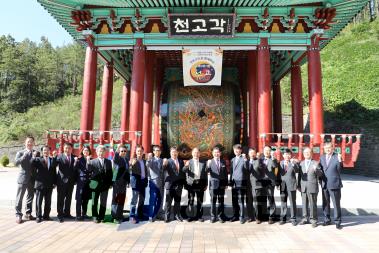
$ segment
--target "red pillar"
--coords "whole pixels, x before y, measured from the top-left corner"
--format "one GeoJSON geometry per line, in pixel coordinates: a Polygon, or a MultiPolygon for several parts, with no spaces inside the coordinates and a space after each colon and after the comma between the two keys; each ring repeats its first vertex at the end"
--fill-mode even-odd
{"type": "MultiPolygon", "coordinates": [[[[100,111],[100,125],[99,130],[102,131],[110,131],[111,129],[112,104],[113,86],[113,66],[111,63],[107,63],[104,67],[103,77],[102,88],[101,113],[100,111]]],[[[109,137],[109,133],[105,133],[104,135],[104,139],[108,139],[109,137]]]]}
{"type": "MultiPolygon", "coordinates": [[[[271,89],[271,81],[270,58],[270,53],[267,38],[261,38],[261,44],[257,47],[258,55],[258,61],[257,65],[258,79],[257,83],[258,91],[258,130],[259,138],[262,133],[272,133],[272,112],[271,89]]],[[[259,149],[261,152],[263,148],[259,140],[259,149]]],[[[268,137],[267,140],[271,140],[268,137]]]]}
{"type": "MultiPolygon", "coordinates": [[[[133,57],[132,75],[131,82],[130,110],[130,114],[129,119],[130,119],[129,126],[130,131],[142,131],[142,113],[143,109],[142,107],[143,103],[144,89],[144,84],[145,62],[145,49],[142,42],[142,39],[138,38],[136,41],[136,45],[134,46],[133,57]]],[[[130,139],[136,142],[138,138],[134,133],[130,133],[130,139]]],[[[136,146],[132,145],[132,150],[131,154],[134,155],[136,146]]]]}
{"type": "Polygon", "coordinates": [[[154,58],[154,52],[150,51],[146,53],[146,67],[144,85],[144,91],[143,112],[143,116],[142,139],[142,144],[144,148],[146,153],[151,152],[152,132],[152,120],[153,98],[154,74],[155,61],[154,58]]]}
{"type": "Polygon", "coordinates": [[[154,139],[153,144],[158,145],[160,145],[160,124],[159,120],[160,114],[160,104],[161,92],[163,83],[164,73],[164,66],[161,65],[163,64],[157,64],[156,67],[155,87],[155,91],[154,95],[155,95],[154,101],[155,99],[154,112],[154,139]]]}
{"type": "MultiPolygon", "coordinates": [[[[129,131],[129,116],[130,110],[129,112],[130,106],[130,82],[128,81],[126,81],[123,87],[122,95],[122,99],[121,118],[121,123],[120,130],[123,131],[129,131]]],[[[125,132],[123,141],[124,141],[128,140],[129,136],[129,134],[125,132]]]]}
{"type": "Polygon", "coordinates": [[[302,93],[302,88],[301,69],[299,65],[297,64],[292,64],[291,69],[291,94],[292,116],[292,132],[295,133],[303,133],[303,114],[302,93]]]}
{"type": "MultiPolygon", "coordinates": [[[[82,105],[81,118],[80,129],[83,131],[88,131],[93,130],[93,123],[95,102],[96,88],[96,82],[97,60],[97,51],[95,48],[87,47],[86,52],[83,80],[82,105]]],[[[82,136],[87,139],[89,134],[86,134],[82,136]]]]}
{"type": "Polygon", "coordinates": [[[311,46],[308,47],[307,55],[308,57],[308,78],[309,100],[310,124],[310,133],[314,135],[314,143],[320,143],[321,139],[319,135],[324,132],[323,121],[323,114],[322,91],[322,80],[321,69],[320,50],[318,40],[317,38],[312,38],[311,46]]]}
{"type": "Polygon", "coordinates": [[[273,124],[274,132],[277,133],[282,133],[282,116],[281,97],[281,89],[279,81],[278,82],[274,84],[272,88],[273,92],[273,124]]]}
{"type": "Polygon", "coordinates": [[[258,142],[257,135],[258,137],[257,122],[257,112],[258,114],[257,107],[257,51],[248,51],[247,74],[247,87],[249,94],[249,123],[248,121],[249,129],[249,136],[248,143],[249,147],[258,148],[258,142]]]}

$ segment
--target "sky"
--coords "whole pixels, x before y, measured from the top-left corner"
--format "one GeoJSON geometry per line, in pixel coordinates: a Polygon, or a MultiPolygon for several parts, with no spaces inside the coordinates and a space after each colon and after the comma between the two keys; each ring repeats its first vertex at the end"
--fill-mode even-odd
{"type": "Polygon", "coordinates": [[[45,35],[48,39],[54,47],[61,46],[74,42],[72,38],[67,31],[63,29],[55,19],[35,0],[7,0],[1,1],[0,30],[0,36],[9,34],[18,41],[22,41],[26,38],[39,43],[41,37],[45,35]]]}

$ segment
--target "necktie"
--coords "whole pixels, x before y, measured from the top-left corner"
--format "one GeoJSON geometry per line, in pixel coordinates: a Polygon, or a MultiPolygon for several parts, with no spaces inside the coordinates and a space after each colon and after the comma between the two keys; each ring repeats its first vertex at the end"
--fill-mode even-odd
{"type": "Polygon", "coordinates": [[[327,155],[326,164],[328,167],[331,157],[330,155],[327,155]]]}
{"type": "Polygon", "coordinates": [[[70,156],[67,155],[67,163],[70,164],[70,156]]]}
{"type": "Polygon", "coordinates": [[[48,169],[48,160],[47,159],[49,158],[45,158],[44,160],[46,168],[47,167],[48,169]]]}
{"type": "Polygon", "coordinates": [[[179,164],[177,159],[175,159],[175,163],[177,172],[179,171],[179,164]]]}
{"type": "Polygon", "coordinates": [[[306,171],[308,174],[310,164],[310,160],[307,160],[306,163],[306,171]]]}
{"type": "Polygon", "coordinates": [[[288,168],[288,164],[289,163],[285,162],[284,167],[285,168],[285,172],[287,172],[288,168]]]}

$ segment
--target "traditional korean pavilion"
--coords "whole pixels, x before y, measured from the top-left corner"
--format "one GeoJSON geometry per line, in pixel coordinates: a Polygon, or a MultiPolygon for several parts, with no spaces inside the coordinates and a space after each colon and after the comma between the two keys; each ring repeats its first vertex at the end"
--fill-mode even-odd
{"type": "MultiPolygon", "coordinates": [[[[262,150],[265,145],[270,145],[275,151],[290,147],[300,159],[302,147],[311,146],[317,158],[322,152],[322,143],[331,140],[342,154],[346,167],[353,167],[359,151],[360,135],[324,133],[323,115],[322,74],[320,52],[367,4],[367,0],[143,0],[37,0],[59,22],[76,41],[82,42],[86,49],[80,130],[49,130],[48,143],[60,149],[65,141],[74,142],[76,153],[84,145],[89,145],[126,143],[132,149],[138,143],[142,144],[147,152],[151,151],[152,144],[161,145],[164,149],[177,144],[182,158],[188,158],[192,147],[200,147],[202,157],[209,157],[212,146],[219,145],[227,156],[232,150],[232,144],[237,143],[262,150]],[[184,86],[183,58],[185,52],[200,50],[215,50],[222,53],[221,86],[184,86]],[[283,134],[282,127],[281,98],[281,79],[290,72],[291,78],[292,132],[283,134]],[[113,80],[115,72],[124,80],[120,131],[111,131],[111,117],[113,80]],[[97,61],[98,57],[104,61],[104,73],[100,101],[95,101],[97,61]],[[309,132],[304,134],[302,92],[309,93],[309,132]],[[100,129],[94,129],[94,104],[101,102],[100,129]],[[307,62],[308,90],[302,91],[302,75],[300,66],[307,62]]],[[[194,72],[213,79],[214,70],[203,64],[197,66],[194,72]]]]}

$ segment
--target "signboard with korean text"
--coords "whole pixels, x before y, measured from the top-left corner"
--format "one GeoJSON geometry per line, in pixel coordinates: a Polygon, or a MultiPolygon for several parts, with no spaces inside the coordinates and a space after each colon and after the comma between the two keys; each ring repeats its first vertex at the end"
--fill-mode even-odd
{"type": "Polygon", "coordinates": [[[169,22],[169,37],[234,37],[235,16],[234,14],[168,14],[169,22]]]}
{"type": "Polygon", "coordinates": [[[182,49],[183,67],[183,74],[184,86],[221,86],[222,68],[222,59],[223,53],[222,49],[217,48],[217,49],[182,49]]]}

